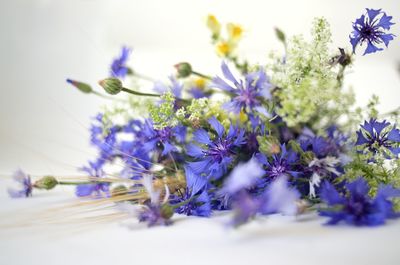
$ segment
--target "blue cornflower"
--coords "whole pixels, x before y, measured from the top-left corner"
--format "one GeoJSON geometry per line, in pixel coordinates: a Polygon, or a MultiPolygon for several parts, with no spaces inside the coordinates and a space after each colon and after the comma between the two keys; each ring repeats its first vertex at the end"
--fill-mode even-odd
{"type": "Polygon", "coordinates": [[[390,28],[390,27],[396,23],[391,22],[393,16],[387,16],[385,12],[381,11],[381,9],[367,9],[367,13],[363,15],[353,23],[353,30],[352,35],[349,36],[351,44],[353,47],[353,53],[355,53],[356,46],[367,42],[367,47],[365,50],[363,55],[383,50],[383,48],[378,47],[379,44],[384,43],[385,46],[388,47],[390,41],[394,39],[395,35],[387,32],[390,28]]]}
{"type": "Polygon", "coordinates": [[[195,174],[204,175],[217,179],[227,172],[227,168],[233,161],[236,154],[236,149],[245,143],[244,136],[244,132],[245,131],[231,125],[229,131],[226,133],[224,128],[220,122],[214,117],[213,117],[207,121],[215,131],[217,135],[212,141],[210,138],[208,132],[203,129],[199,129],[193,133],[194,137],[194,141],[198,142],[199,144],[203,144],[203,147],[193,144],[189,144],[187,147],[187,154],[199,160],[194,162],[189,162],[189,166],[191,167],[195,174]]]}
{"type": "Polygon", "coordinates": [[[172,205],[181,203],[184,204],[174,210],[178,213],[182,214],[207,217],[211,215],[211,209],[210,198],[206,190],[207,180],[206,178],[198,176],[194,173],[190,167],[185,167],[186,187],[182,193],[179,189],[178,192],[178,197],[172,204],[172,205]]]}
{"type": "Polygon", "coordinates": [[[389,200],[394,197],[400,197],[400,190],[396,189],[389,185],[380,185],[377,192],[377,194],[373,199],[368,195],[370,188],[365,179],[361,177],[352,182],[345,185],[348,191],[347,195],[340,194],[328,181],[325,181],[322,186],[320,194],[321,199],[327,204],[329,208],[319,210],[320,215],[329,217],[330,219],[327,224],[333,225],[343,221],[349,224],[360,226],[374,226],[384,224],[386,219],[400,217],[399,213],[396,213],[393,208],[393,203],[389,200]]]}
{"type": "Polygon", "coordinates": [[[129,72],[129,67],[126,66],[126,63],[128,59],[131,52],[131,49],[127,47],[122,47],[122,48],[120,56],[114,59],[111,65],[110,73],[112,77],[120,78],[124,78],[129,72]]]}
{"type": "Polygon", "coordinates": [[[32,196],[33,185],[32,185],[30,176],[26,174],[21,170],[20,169],[13,173],[13,179],[20,184],[21,188],[22,189],[15,189],[9,188],[8,191],[9,196],[13,198],[27,197],[32,196]]]}
{"type": "Polygon", "coordinates": [[[257,72],[250,73],[245,76],[245,80],[237,80],[231,72],[225,62],[222,62],[222,71],[224,76],[231,84],[228,83],[218,76],[213,79],[211,86],[221,89],[229,93],[233,98],[229,103],[224,104],[224,108],[235,113],[239,113],[242,109],[250,113],[255,110],[265,115],[269,115],[266,109],[262,106],[263,100],[270,99],[271,97],[270,91],[271,85],[264,71],[260,70],[257,72]]]}
{"type": "Polygon", "coordinates": [[[178,149],[175,143],[181,143],[185,140],[186,134],[186,127],[183,126],[167,127],[160,129],[155,129],[152,122],[149,120],[147,120],[143,129],[144,136],[145,140],[142,147],[143,151],[148,152],[156,150],[159,148],[162,148],[162,152],[161,155],[166,155],[172,152],[177,152],[178,149]]]}
{"type": "Polygon", "coordinates": [[[266,175],[270,180],[274,179],[283,175],[293,176],[294,177],[298,177],[300,173],[297,169],[297,166],[299,158],[297,154],[291,150],[287,150],[286,145],[282,143],[281,148],[280,154],[273,154],[269,160],[264,154],[260,153],[256,155],[260,162],[265,166],[266,171],[266,175]]]}
{"type": "MultiPolygon", "coordinates": [[[[92,182],[94,183],[85,184],[81,184],[76,186],[76,190],[75,192],[78,197],[83,197],[95,195],[93,196],[98,197],[107,197],[109,194],[109,185],[111,184],[104,182],[92,182]]],[[[89,166],[82,167],[81,169],[82,171],[87,173],[90,177],[94,177],[99,178],[103,177],[104,173],[98,166],[98,164],[91,162],[89,162],[89,166]]]]}
{"type": "Polygon", "coordinates": [[[379,148],[383,147],[389,150],[396,156],[400,153],[400,149],[399,145],[400,141],[400,130],[395,128],[394,126],[390,126],[391,124],[385,120],[381,122],[376,121],[376,119],[370,119],[370,122],[365,121],[361,128],[357,133],[358,138],[357,139],[356,145],[359,145],[367,147],[369,151],[375,154],[379,151],[379,148]]]}

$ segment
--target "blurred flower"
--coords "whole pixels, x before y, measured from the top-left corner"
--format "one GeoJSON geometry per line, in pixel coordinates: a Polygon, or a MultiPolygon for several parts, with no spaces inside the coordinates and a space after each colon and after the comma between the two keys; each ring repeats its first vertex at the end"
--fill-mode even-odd
{"type": "MultiPolygon", "coordinates": [[[[93,183],[76,185],[76,189],[75,194],[79,197],[93,196],[97,198],[102,197],[108,197],[109,195],[109,185],[111,184],[104,182],[100,182],[93,181],[93,183]]],[[[84,173],[85,172],[91,177],[99,178],[103,177],[104,172],[100,169],[96,163],[90,162],[89,161],[89,166],[86,166],[81,169],[84,173]]]]}
{"type": "Polygon", "coordinates": [[[207,16],[207,20],[206,22],[207,26],[212,33],[213,37],[213,38],[217,38],[219,36],[221,28],[221,26],[219,22],[215,16],[210,14],[207,16]]]}
{"type": "Polygon", "coordinates": [[[396,23],[391,22],[393,16],[387,16],[385,12],[381,11],[381,9],[370,9],[366,8],[367,12],[358,19],[353,23],[353,31],[351,36],[350,34],[350,41],[353,48],[353,54],[357,46],[367,42],[367,46],[365,50],[363,55],[383,50],[383,48],[378,47],[379,44],[384,43],[385,46],[388,47],[390,41],[394,39],[395,35],[387,32],[389,31],[391,26],[396,23]]]}
{"type": "Polygon", "coordinates": [[[154,190],[152,176],[148,175],[144,175],[143,178],[142,183],[146,190],[150,198],[150,199],[145,202],[141,210],[139,211],[138,216],[139,222],[147,222],[148,226],[163,225],[168,225],[172,223],[170,219],[173,214],[173,210],[171,206],[167,202],[170,196],[168,187],[165,186],[166,193],[164,198],[162,202],[160,200],[160,196],[161,192],[158,190],[154,190]]]}
{"type": "Polygon", "coordinates": [[[262,203],[260,211],[263,214],[281,213],[285,215],[295,215],[298,211],[297,206],[297,202],[300,198],[300,194],[295,188],[289,187],[288,177],[284,175],[275,180],[268,186],[266,190],[262,196],[264,202],[262,203]]]}
{"type": "Polygon", "coordinates": [[[228,23],[227,26],[227,30],[229,38],[230,41],[236,42],[241,39],[241,38],[243,34],[243,29],[240,25],[232,23],[228,23]]]}
{"type": "Polygon", "coordinates": [[[358,138],[357,139],[356,145],[359,145],[367,147],[369,151],[375,154],[378,152],[380,147],[386,148],[396,156],[400,153],[400,149],[399,145],[400,141],[400,130],[393,127],[389,127],[391,124],[385,120],[381,122],[376,121],[376,119],[370,119],[370,122],[365,121],[361,128],[357,133],[358,138]]]}
{"type": "Polygon", "coordinates": [[[233,161],[233,158],[236,153],[235,149],[239,147],[245,143],[244,136],[244,131],[231,125],[229,131],[226,133],[224,128],[220,122],[213,116],[208,122],[217,134],[215,139],[211,140],[208,134],[208,132],[203,129],[199,129],[193,133],[194,137],[193,140],[200,144],[204,144],[204,148],[194,144],[189,144],[187,147],[187,154],[195,158],[199,159],[199,161],[189,162],[189,166],[193,169],[194,173],[200,175],[205,174],[216,179],[221,177],[227,170],[228,165],[233,161]]]}
{"type": "Polygon", "coordinates": [[[121,52],[120,56],[114,59],[111,65],[110,73],[112,77],[120,78],[124,78],[129,72],[129,68],[126,65],[126,63],[128,59],[131,52],[131,49],[127,47],[123,46],[121,50],[121,52]]]}
{"type": "Polygon", "coordinates": [[[9,196],[13,198],[27,197],[32,196],[33,185],[32,185],[30,176],[26,174],[20,169],[18,169],[18,170],[14,172],[13,177],[14,180],[20,184],[20,189],[17,189],[9,188],[8,191],[9,196]]]}
{"type": "Polygon", "coordinates": [[[261,178],[265,173],[265,172],[262,168],[261,164],[260,164],[255,157],[244,163],[238,164],[232,171],[225,181],[223,186],[222,191],[232,195],[239,191],[243,189],[249,188],[251,186],[256,183],[257,179],[261,178]]]}
{"type": "Polygon", "coordinates": [[[377,192],[377,194],[373,199],[368,195],[370,188],[365,179],[361,177],[350,183],[346,184],[346,188],[348,191],[347,195],[340,194],[329,182],[325,181],[322,186],[320,194],[321,200],[328,204],[328,208],[319,210],[320,215],[329,217],[330,219],[327,224],[333,225],[343,221],[349,224],[360,226],[374,226],[384,224],[386,219],[400,217],[399,213],[394,213],[393,204],[389,199],[396,197],[400,197],[400,190],[396,189],[388,185],[380,185],[377,192]]]}
{"type": "Polygon", "coordinates": [[[265,215],[277,213],[281,213],[285,215],[294,215],[298,213],[298,205],[297,203],[300,197],[300,193],[296,189],[289,187],[287,176],[281,176],[270,183],[266,190],[259,196],[252,195],[244,190],[237,192],[233,197],[233,203],[234,217],[232,223],[235,226],[241,225],[259,213],[265,215]]]}

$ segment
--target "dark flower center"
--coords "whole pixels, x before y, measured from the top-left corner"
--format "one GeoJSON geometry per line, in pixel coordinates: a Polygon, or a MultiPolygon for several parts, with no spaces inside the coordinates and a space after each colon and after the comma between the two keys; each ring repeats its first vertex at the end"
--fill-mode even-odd
{"type": "Polygon", "coordinates": [[[157,130],[156,133],[157,133],[157,137],[162,141],[166,141],[170,139],[172,135],[171,128],[167,127],[160,130],[157,130]]]}
{"type": "Polygon", "coordinates": [[[212,157],[215,162],[221,163],[224,158],[234,154],[232,150],[231,149],[232,144],[231,141],[224,139],[218,138],[217,142],[212,143],[209,149],[206,153],[206,155],[212,157]]]}

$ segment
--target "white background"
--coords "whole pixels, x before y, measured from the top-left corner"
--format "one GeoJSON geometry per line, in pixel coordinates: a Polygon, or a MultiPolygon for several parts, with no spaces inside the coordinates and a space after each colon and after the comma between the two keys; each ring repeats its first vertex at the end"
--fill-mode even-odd
{"type": "MultiPolygon", "coordinates": [[[[264,62],[270,49],[281,49],[272,29],[277,25],[289,35],[301,33],[308,37],[311,22],[314,16],[324,16],[330,22],[333,34],[332,50],[339,46],[350,49],[348,38],[352,22],[363,13],[365,7],[384,9],[396,22],[392,32],[400,37],[400,8],[397,1],[236,1],[222,0],[162,1],[84,0],[80,1],[20,0],[0,1],[0,175],[8,175],[18,166],[34,174],[71,174],[95,153],[88,146],[89,138],[87,128],[90,118],[99,110],[99,106],[110,102],[83,95],[66,84],[65,79],[70,78],[86,81],[96,87],[96,82],[108,75],[108,66],[124,44],[135,48],[129,65],[147,75],[162,79],[173,73],[172,65],[181,61],[189,61],[200,71],[209,74],[219,74],[220,60],[215,56],[213,48],[209,43],[209,33],[203,23],[207,13],[213,13],[223,22],[237,22],[245,27],[245,38],[239,49],[253,62],[264,62]]],[[[400,257],[395,248],[395,239],[400,233],[398,224],[374,230],[340,228],[336,230],[319,226],[321,220],[300,223],[277,218],[255,226],[254,230],[231,233],[222,228],[219,220],[188,220],[172,228],[129,232],[120,226],[57,239],[57,244],[49,244],[49,238],[42,236],[38,244],[27,239],[29,235],[11,234],[0,238],[0,264],[29,264],[31,260],[42,261],[47,254],[60,260],[56,263],[81,262],[98,263],[101,258],[108,263],[113,259],[129,263],[160,260],[159,264],[182,263],[205,263],[228,262],[232,264],[256,262],[280,264],[290,259],[295,263],[326,263],[337,264],[334,256],[349,264],[378,264],[396,264],[395,260],[400,257]],[[50,254],[44,247],[51,248],[50,254]],[[77,252],[78,248],[87,252],[77,252]],[[104,249],[115,248],[109,252],[104,249]]],[[[355,65],[347,77],[347,86],[352,85],[356,91],[358,104],[364,105],[373,92],[381,97],[381,110],[386,111],[398,106],[400,79],[395,66],[400,60],[400,40],[398,36],[386,51],[364,57],[357,55],[355,65]]],[[[0,191],[3,195],[0,208],[6,217],[13,208],[22,209],[60,198],[56,193],[33,199],[26,204],[8,200],[5,195],[4,180],[0,191]]],[[[70,190],[64,190],[71,197],[70,190]]]]}

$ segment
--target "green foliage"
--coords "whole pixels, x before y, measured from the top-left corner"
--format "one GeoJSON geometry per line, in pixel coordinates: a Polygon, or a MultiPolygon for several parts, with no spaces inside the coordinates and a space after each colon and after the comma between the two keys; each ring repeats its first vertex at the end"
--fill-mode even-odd
{"type": "Polygon", "coordinates": [[[320,111],[333,105],[340,106],[335,108],[336,111],[343,108],[348,109],[353,103],[353,96],[349,94],[345,95],[341,90],[341,85],[338,79],[339,70],[330,63],[332,56],[329,52],[329,45],[331,42],[331,34],[328,22],[323,18],[315,19],[311,33],[313,39],[309,42],[305,41],[301,35],[294,37],[287,42],[287,52],[283,61],[281,56],[271,55],[274,63],[268,67],[272,77],[272,81],[277,87],[275,94],[279,100],[280,106],[276,110],[288,125],[292,127],[302,123],[306,123],[318,116],[320,111]]]}
{"type": "Polygon", "coordinates": [[[149,110],[150,116],[152,119],[154,123],[154,128],[157,129],[162,129],[166,127],[174,127],[178,124],[178,120],[175,114],[174,106],[175,104],[175,98],[172,92],[167,92],[161,96],[161,103],[157,105],[151,104],[149,106],[149,110]]]}

